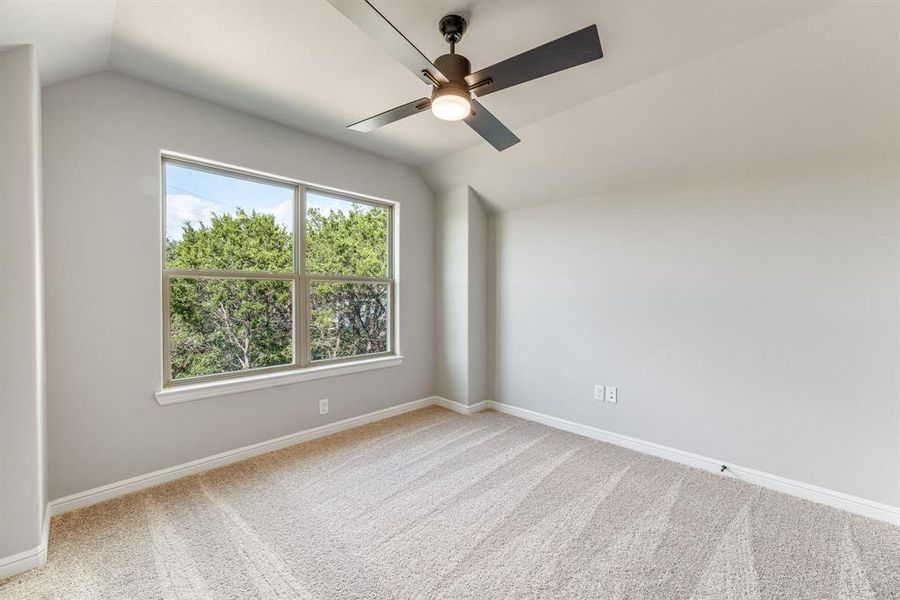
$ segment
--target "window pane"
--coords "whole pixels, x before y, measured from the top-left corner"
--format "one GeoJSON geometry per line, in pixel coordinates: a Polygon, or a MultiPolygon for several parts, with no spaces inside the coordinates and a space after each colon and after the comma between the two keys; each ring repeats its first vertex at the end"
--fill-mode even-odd
{"type": "Polygon", "coordinates": [[[388,208],[340,199],[310,191],[307,193],[306,236],[306,271],[311,274],[345,275],[388,278],[388,208]]]}
{"type": "Polygon", "coordinates": [[[388,284],[312,282],[310,297],[310,345],[312,361],[386,352],[388,348],[388,284]]]}
{"type": "Polygon", "coordinates": [[[170,278],[170,308],[172,379],[231,372],[262,367],[289,364],[293,361],[292,311],[293,285],[291,281],[274,280],[206,278],[170,278]]]}
{"type": "Polygon", "coordinates": [[[293,270],[293,217],[294,191],[291,187],[267,184],[192,168],[177,163],[165,162],[166,208],[166,267],[171,268],[240,271],[284,272],[293,270]]]}

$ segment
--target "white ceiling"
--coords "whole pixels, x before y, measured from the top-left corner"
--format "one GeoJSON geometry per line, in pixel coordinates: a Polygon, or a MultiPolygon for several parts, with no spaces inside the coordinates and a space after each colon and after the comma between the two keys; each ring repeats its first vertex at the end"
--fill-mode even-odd
{"type": "Polygon", "coordinates": [[[113,31],[115,3],[109,0],[51,1],[0,0],[0,49],[10,46],[25,44],[35,44],[37,48],[42,84],[48,84],[108,69],[111,36],[113,31]]]}
{"type": "Polygon", "coordinates": [[[463,183],[472,186],[497,211],[592,195],[633,184],[701,175],[709,178],[792,161],[900,137],[900,2],[848,2],[695,61],[596,98],[516,131],[524,141],[500,154],[481,144],[426,165],[422,170],[433,189],[443,189],[463,183]]]}
{"type": "Polygon", "coordinates": [[[376,6],[430,58],[447,51],[436,27],[441,15],[458,11],[471,21],[459,50],[479,68],[596,22],[606,54],[601,60],[485,97],[482,102],[524,141],[499,154],[461,123],[444,123],[424,113],[367,134],[345,130],[347,124],[427,94],[428,88],[324,0],[55,0],[0,0],[0,47],[22,43],[36,43],[44,85],[106,69],[133,76],[418,166],[435,190],[466,182],[496,209],[505,210],[593,193],[622,185],[710,169],[740,168],[900,135],[900,2],[853,2],[790,0],[619,1],[373,0],[376,6]]]}
{"type": "MultiPolygon", "coordinates": [[[[480,155],[487,146],[464,124],[442,122],[424,113],[368,134],[345,130],[347,124],[427,94],[429,89],[325,1],[277,0],[176,1],[150,0],[89,1],[4,0],[0,6],[0,45],[36,43],[44,85],[105,69],[127,74],[416,165],[422,165],[471,147],[480,155]]],[[[374,4],[431,59],[447,51],[436,26],[441,15],[459,11],[471,20],[469,29],[458,49],[477,69],[595,22],[598,26],[606,55],[602,60],[485,97],[484,104],[524,139],[518,148],[539,153],[538,144],[525,133],[526,127],[816,13],[835,4],[830,1],[605,1],[597,1],[373,0],[374,4]]],[[[630,118],[641,121],[646,116],[636,113],[630,118]]]]}

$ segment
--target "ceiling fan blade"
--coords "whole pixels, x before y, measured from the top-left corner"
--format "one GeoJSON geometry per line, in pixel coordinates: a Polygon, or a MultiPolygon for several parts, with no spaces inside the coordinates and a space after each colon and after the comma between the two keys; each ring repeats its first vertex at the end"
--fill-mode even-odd
{"type": "Polygon", "coordinates": [[[469,117],[465,118],[465,122],[477,133],[489,143],[498,151],[502,151],[522,141],[481,104],[476,99],[471,101],[473,110],[469,117]]]}
{"type": "Polygon", "coordinates": [[[388,124],[413,115],[430,108],[431,102],[429,98],[422,98],[412,102],[399,106],[348,126],[348,129],[363,132],[369,132],[388,124]]]}
{"type": "Polygon", "coordinates": [[[423,54],[367,0],[327,0],[339,11],[362,30],[379,43],[399,61],[428,85],[432,85],[432,81],[423,71],[428,71],[436,80],[443,83],[447,81],[446,77],[435,67],[427,57],[423,54]]]}
{"type": "Polygon", "coordinates": [[[603,54],[596,25],[592,25],[480,70],[467,76],[466,80],[470,87],[475,87],[474,94],[479,97],[560,71],[601,58],[603,54]]]}

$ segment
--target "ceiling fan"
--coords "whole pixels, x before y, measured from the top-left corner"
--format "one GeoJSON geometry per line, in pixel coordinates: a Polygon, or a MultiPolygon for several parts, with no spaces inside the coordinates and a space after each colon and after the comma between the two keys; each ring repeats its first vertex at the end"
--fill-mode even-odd
{"type": "Polygon", "coordinates": [[[450,52],[439,57],[433,63],[426,57],[367,0],[328,0],[331,4],[361,29],[382,45],[397,59],[433,89],[431,95],[394,108],[348,126],[355,131],[367,132],[429,109],[439,119],[454,121],[462,120],[497,150],[501,151],[519,142],[519,138],[472,96],[479,97],[601,58],[603,54],[596,25],[592,25],[472,73],[470,60],[454,51],[467,28],[467,21],[459,15],[446,15],[439,21],[439,30],[450,47],[450,52]]]}

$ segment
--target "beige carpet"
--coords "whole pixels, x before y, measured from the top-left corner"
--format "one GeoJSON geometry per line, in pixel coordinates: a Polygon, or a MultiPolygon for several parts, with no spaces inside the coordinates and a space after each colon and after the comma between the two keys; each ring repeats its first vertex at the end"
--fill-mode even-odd
{"type": "Polygon", "coordinates": [[[44,568],[0,583],[1,598],[322,598],[632,598],[757,599],[900,598],[900,529],[494,412],[465,417],[437,408],[429,408],[53,518],[49,562],[44,568]]]}

